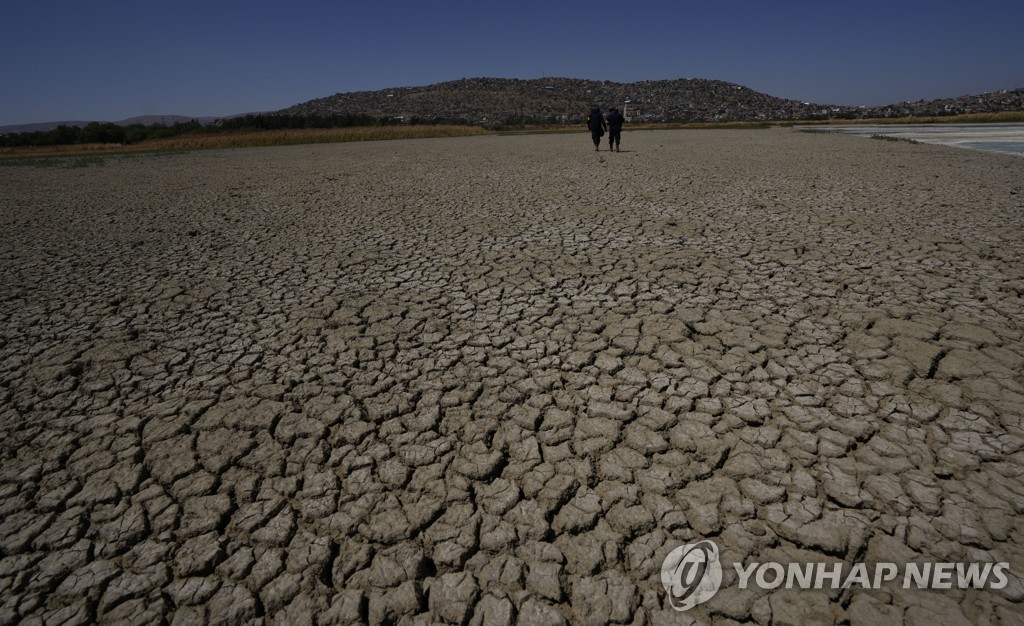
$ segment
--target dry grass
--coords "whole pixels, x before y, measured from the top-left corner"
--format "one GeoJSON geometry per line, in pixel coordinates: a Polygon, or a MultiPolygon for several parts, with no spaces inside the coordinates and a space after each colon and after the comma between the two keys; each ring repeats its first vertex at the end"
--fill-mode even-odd
{"type": "Polygon", "coordinates": [[[481,128],[468,126],[416,125],[407,126],[354,127],[327,129],[292,129],[265,131],[210,133],[180,136],[146,141],[131,145],[111,144],[91,144],[56,146],[0,148],[0,157],[27,157],[95,155],[149,152],[166,152],[211,149],[276,146],[306,144],[470,136],[494,133],[481,128]]]}
{"type": "Polygon", "coordinates": [[[357,127],[326,129],[294,129],[265,131],[218,133],[183,136],[146,142],[138,145],[157,150],[186,150],[212,148],[227,148],[346,142],[467,136],[489,134],[485,129],[466,126],[381,126],[377,127],[357,127]]]}
{"type": "Polygon", "coordinates": [[[41,146],[37,147],[0,147],[0,157],[74,156],[85,155],[98,155],[132,151],[133,146],[128,146],[117,144],[78,144],[74,145],[41,146]]]}

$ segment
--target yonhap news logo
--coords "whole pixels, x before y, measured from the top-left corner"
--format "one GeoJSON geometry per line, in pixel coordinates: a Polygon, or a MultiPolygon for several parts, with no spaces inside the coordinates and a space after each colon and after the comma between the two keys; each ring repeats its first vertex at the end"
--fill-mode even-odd
{"type": "Polygon", "coordinates": [[[705,540],[692,544],[686,544],[671,551],[663,562],[661,574],[662,583],[666,590],[669,602],[674,609],[684,611],[708,600],[716,594],[721,585],[723,572],[719,558],[719,550],[714,542],[705,540]]]}
{"type": "MultiPolygon", "coordinates": [[[[903,589],[1004,589],[1009,583],[1009,562],[965,563],[934,562],[898,564],[883,562],[874,564],[835,562],[784,563],[775,562],[733,563],[737,576],[737,585],[741,590],[753,586],[766,590],[779,589],[833,589],[857,587],[865,589],[881,589],[885,584],[901,585],[903,589]]],[[[678,546],[668,554],[662,563],[661,578],[670,606],[677,611],[685,611],[711,599],[722,588],[723,572],[718,546],[710,539],[678,546]]]]}

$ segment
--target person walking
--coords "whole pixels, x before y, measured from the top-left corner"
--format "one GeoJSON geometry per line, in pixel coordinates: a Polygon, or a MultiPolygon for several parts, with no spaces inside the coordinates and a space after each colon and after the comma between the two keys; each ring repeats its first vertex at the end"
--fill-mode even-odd
{"type": "Polygon", "coordinates": [[[615,108],[611,108],[606,119],[609,135],[609,152],[613,149],[618,153],[620,143],[622,126],[625,120],[622,114],[615,108]]]}
{"type": "Polygon", "coordinates": [[[604,117],[599,107],[594,106],[587,118],[587,124],[592,135],[592,139],[595,146],[595,151],[599,150],[599,146],[601,139],[607,127],[604,117]]]}

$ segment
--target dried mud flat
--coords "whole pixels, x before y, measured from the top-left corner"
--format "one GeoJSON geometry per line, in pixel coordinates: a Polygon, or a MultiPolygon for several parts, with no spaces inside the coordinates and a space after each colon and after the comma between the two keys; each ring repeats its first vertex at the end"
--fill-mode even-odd
{"type": "Polygon", "coordinates": [[[246,150],[111,160],[99,168],[0,168],[0,624],[16,623],[731,624],[1020,624],[1024,618],[1024,299],[1024,159],[930,146],[770,130],[625,133],[622,154],[594,153],[586,135],[494,137],[246,150]],[[718,595],[684,614],[671,609],[660,581],[661,562],[672,548],[697,539],[714,539],[725,562],[1009,562],[1012,575],[1003,589],[741,589],[730,564],[718,595]]]}

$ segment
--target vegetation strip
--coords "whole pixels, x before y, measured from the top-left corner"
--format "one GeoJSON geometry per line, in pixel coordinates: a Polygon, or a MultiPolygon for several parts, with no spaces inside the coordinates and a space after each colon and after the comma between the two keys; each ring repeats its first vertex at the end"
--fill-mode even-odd
{"type": "MultiPolygon", "coordinates": [[[[83,128],[62,126],[51,131],[14,134],[0,137],[0,164],[29,164],[44,158],[174,152],[194,150],[295,145],[324,143],[475,136],[493,134],[514,134],[584,132],[580,127],[572,125],[529,125],[495,128],[453,124],[388,124],[367,116],[301,117],[270,116],[246,116],[226,126],[203,126],[197,122],[165,126],[157,124],[147,127],[149,134],[137,142],[130,141],[132,127],[118,127],[113,124],[90,124],[83,128]],[[114,132],[109,127],[121,131],[121,135],[103,134],[114,132]]],[[[801,122],[801,126],[843,124],[1005,123],[1024,122],[1024,112],[999,112],[955,116],[851,120],[824,122],[801,122]]],[[[793,121],[762,122],[733,121],[723,122],[661,123],[631,125],[630,130],[712,129],[762,129],[794,125],[793,121]]]]}

